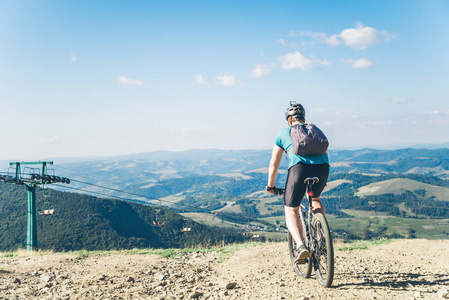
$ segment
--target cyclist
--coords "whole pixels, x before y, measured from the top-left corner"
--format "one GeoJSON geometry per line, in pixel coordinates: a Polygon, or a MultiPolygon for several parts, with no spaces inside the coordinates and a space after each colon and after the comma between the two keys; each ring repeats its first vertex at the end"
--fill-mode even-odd
{"type": "Polygon", "coordinates": [[[312,205],[314,213],[320,213],[325,214],[324,208],[320,199],[320,195],[326,184],[329,173],[329,162],[327,152],[323,155],[319,156],[299,156],[292,152],[292,143],[290,135],[290,129],[292,125],[301,124],[305,124],[305,110],[303,106],[292,101],[289,108],[286,110],[285,117],[288,123],[288,127],[282,129],[276,138],[269,167],[268,184],[266,189],[269,193],[274,194],[276,190],[275,183],[276,178],[281,161],[284,152],[286,152],[289,163],[288,168],[288,174],[284,196],[284,202],[286,225],[298,247],[295,262],[303,260],[309,256],[310,252],[305,246],[303,240],[302,229],[298,215],[300,204],[304,195],[306,187],[303,180],[309,177],[319,177],[319,182],[313,185],[312,188],[314,195],[312,198],[312,205]]]}

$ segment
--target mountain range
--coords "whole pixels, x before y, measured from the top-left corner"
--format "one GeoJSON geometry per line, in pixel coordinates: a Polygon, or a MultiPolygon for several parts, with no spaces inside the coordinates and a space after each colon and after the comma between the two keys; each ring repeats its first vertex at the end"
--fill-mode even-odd
{"type": "MultiPolygon", "coordinates": [[[[62,205],[59,198],[70,199],[75,195],[95,199],[82,205],[90,208],[82,213],[87,220],[94,218],[95,222],[84,225],[97,231],[101,228],[112,228],[116,222],[122,224],[119,231],[124,234],[109,233],[101,238],[116,236],[112,245],[139,245],[165,247],[178,245],[166,241],[171,235],[149,237],[141,232],[152,232],[151,222],[155,217],[155,209],[170,208],[177,231],[186,217],[204,226],[206,232],[210,232],[207,226],[228,227],[256,232],[268,238],[283,239],[285,234],[278,227],[283,224],[283,201],[281,197],[275,197],[264,192],[271,150],[215,150],[211,149],[177,152],[161,151],[105,158],[91,158],[87,160],[54,160],[54,174],[72,179],[70,185],[47,184],[41,194],[41,202],[43,193],[54,193],[55,203],[63,216],[69,211],[78,211],[77,199],[62,205]],[[137,210],[141,213],[130,213],[123,216],[114,212],[115,220],[103,221],[109,218],[104,216],[110,201],[116,206],[133,205],[122,209],[128,211],[137,210]],[[127,221],[119,218],[143,219],[145,215],[151,216],[140,222],[142,226],[137,235],[126,230],[127,221]]],[[[371,238],[376,236],[397,237],[423,237],[444,238],[449,232],[449,149],[409,149],[379,150],[370,149],[330,151],[331,172],[327,186],[322,196],[328,214],[328,218],[336,236],[347,238],[371,238]]],[[[276,186],[284,186],[288,162],[283,158],[276,186]]],[[[25,224],[18,225],[6,217],[0,223],[6,229],[5,222],[16,225],[13,230],[24,228],[25,224]]],[[[60,221],[60,226],[64,226],[74,215],[65,216],[64,221],[60,221]]],[[[239,239],[230,231],[231,241],[239,239]]],[[[73,243],[80,237],[72,236],[73,243]]],[[[8,210],[7,204],[1,209],[8,210]]],[[[12,214],[17,217],[18,210],[12,214]]],[[[97,244],[106,247],[103,242],[97,244]]],[[[66,245],[63,249],[71,248],[66,245]]]]}

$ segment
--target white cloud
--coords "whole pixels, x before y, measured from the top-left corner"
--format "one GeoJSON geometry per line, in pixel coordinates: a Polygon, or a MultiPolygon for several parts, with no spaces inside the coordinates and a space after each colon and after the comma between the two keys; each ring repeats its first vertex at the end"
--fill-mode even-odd
{"type": "Polygon", "coordinates": [[[258,78],[268,74],[272,71],[270,69],[268,66],[260,64],[257,64],[254,69],[251,70],[253,77],[258,78]]]}
{"type": "Polygon", "coordinates": [[[336,34],[332,35],[331,37],[327,37],[324,41],[324,43],[325,43],[331,46],[338,46],[341,42],[340,43],[339,36],[336,34]]]}
{"type": "Polygon", "coordinates": [[[124,76],[118,76],[117,80],[121,83],[119,84],[129,85],[143,86],[143,82],[140,80],[138,80],[127,78],[124,76]]]}
{"type": "MultiPolygon", "coordinates": [[[[372,27],[364,26],[362,23],[358,22],[355,28],[349,28],[342,31],[338,34],[327,35],[327,34],[321,32],[301,31],[298,32],[290,31],[289,36],[301,36],[308,37],[312,40],[308,42],[301,41],[301,45],[311,45],[317,42],[327,44],[331,46],[337,46],[343,43],[351,48],[359,50],[364,49],[372,45],[391,40],[394,36],[394,35],[384,30],[378,30],[372,27]]],[[[277,42],[281,41],[285,42],[285,40],[281,39],[277,42]]]]}
{"type": "Polygon", "coordinates": [[[394,36],[386,31],[379,31],[372,27],[365,26],[361,23],[358,23],[356,28],[345,29],[340,33],[340,37],[346,45],[355,49],[359,50],[367,48],[368,46],[382,42],[391,40],[394,36]]]}
{"type": "Polygon", "coordinates": [[[280,57],[280,59],[282,62],[282,68],[286,70],[296,69],[298,68],[304,70],[310,69],[313,65],[313,62],[302,55],[299,51],[295,51],[294,53],[289,53],[285,55],[280,57]]]}
{"type": "Polygon", "coordinates": [[[74,62],[75,60],[76,62],[77,58],[72,51],[70,54],[70,61],[74,62]]]}
{"type": "Polygon", "coordinates": [[[215,77],[218,81],[214,82],[219,85],[228,86],[242,86],[243,84],[244,83],[239,80],[236,80],[235,75],[236,74],[223,74],[215,77]]]}
{"type": "Polygon", "coordinates": [[[208,83],[206,79],[201,75],[200,74],[195,76],[195,80],[198,84],[202,84],[203,85],[208,83]]]}
{"type": "Polygon", "coordinates": [[[353,60],[344,60],[342,61],[354,68],[365,68],[372,67],[374,64],[370,61],[364,58],[359,58],[361,59],[353,60]]]}

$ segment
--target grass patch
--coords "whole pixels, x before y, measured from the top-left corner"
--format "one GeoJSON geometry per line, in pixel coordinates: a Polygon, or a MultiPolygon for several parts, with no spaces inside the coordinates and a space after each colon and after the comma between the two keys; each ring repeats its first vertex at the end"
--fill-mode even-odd
{"type": "Polygon", "coordinates": [[[251,243],[237,244],[231,245],[219,248],[217,249],[220,253],[219,257],[217,262],[220,263],[226,260],[229,256],[237,251],[251,247],[270,244],[272,243],[253,242],[249,242],[251,243]]]}
{"type": "Polygon", "coordinates": [[[11,257],[18,256],[16,254],[12,253],[2,253],[0,256],[0,257],[4,258],[2,257],[11,257]]]}
{"type": "Polygon", "coordinates": [[[389,244],[393,242],[397,241],[397,239],[380,239],[378,240],[366,240],[354,241],[348,244],[345,244],[345,246],[336,246],[335,248],[340,251],[362,250],[366,250],[372,247],[377,246],[389,244]]]}
{"type": "Polygon", "coordinates": [[[35,251],[31,254],[26,252],[24,249],[20,249],[14,252],[9,253],[0,253],[0,257],[16,257],[42,255],[74,255],[76,259],[80,260],[82,259],[86,259],[92,256],[126,255],[156,255],[167,258],[179,259],[187,255],[194,253],[208,253],[215,252],[219,253],[218,262],[222,262],[235,252],[250,247],[262,245],[268,245],[272,243],[254,242],[248,242],[248,243],[228,245],[219,247],[203,248],[200,246],[193,248],[184,248],[176,249],[178,248],[160,249],[141,249],[119,250],[106,250],[102,251],[98,250],[91,251],[87,250],[83,250],[67,252],[55,252],[43,250],[35,251]]]}

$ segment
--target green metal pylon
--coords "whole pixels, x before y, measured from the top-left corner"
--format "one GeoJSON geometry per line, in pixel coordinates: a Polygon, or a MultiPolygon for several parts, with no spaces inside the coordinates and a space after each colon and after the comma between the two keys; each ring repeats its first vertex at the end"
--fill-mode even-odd
{"type": "Polygon", "coordinates": [[[27,184],[27,204],[28,202],[27,211],[27,226],[26,249],[28,253],[34,252],[33,250],[38,248],[37,235],[37,231],[36,208],[36,184],[27,184]]]}
{"type": "MultiPolygon", "coordinates": [[[[15,183],[18,184],[22,184],[26,185],[27,189],[27,225],[26,246],[27,253],[31,253],[38,248],[37,230],[36,207],[36,186],[40,183],[27,182],[23,181],[21,175],[21,165],[42,165],[42,177],[47,174],[47,165],[51,165],[54,163],[51,161],[46,161],[42,162],[11,162],[9,166],[15,166],[16,170],[15,183]]],[[[43,178],[41,183],[45,183],[43,178]]]]}

